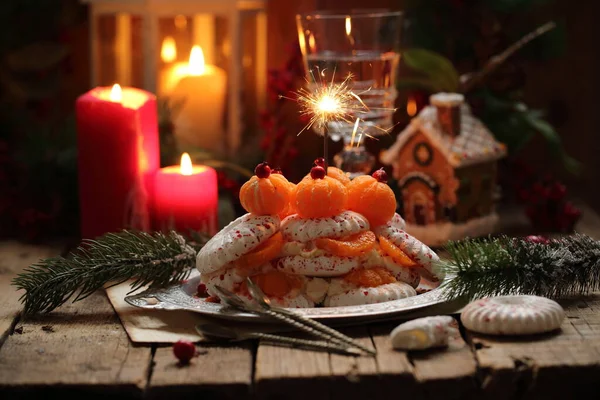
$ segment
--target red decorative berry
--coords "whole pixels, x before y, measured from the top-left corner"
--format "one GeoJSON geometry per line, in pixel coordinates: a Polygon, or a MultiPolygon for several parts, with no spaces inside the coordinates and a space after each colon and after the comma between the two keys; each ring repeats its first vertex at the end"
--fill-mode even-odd
{"type": "Polygon", "coordinates": [[[387,174],[383,168],[381,168],[373,173],[372,176],[379,182],[383,183],[387,183],[388,179],[388,175],[387,174]]]}
{"type": "Polygon", "coordinates": [[[271,173],[274,174],[278,174],[283,175],[282,169],[278,167],[277,168],[271,169],[271,173]]]}
{"type": "Polygon", "coordinates": [[[192,342],[184,340],[180,340],[173,345],[173,352],[175,356],[182,364],[187,364],[196,354],[196,347],[192,342]]]}
{"type": "Polygon", "coordinates": [[[526,237],[525,236],[524,240],[532,243],[545,244],[551,243],[549,242],[551,241],[547,238],[543,236],[533,235],[531,235],[526,237]]]}
{"type": "Polygon", "coordinates": [[[312,168],[310,173],[312,178],[315,179],[324,179],[326,175],[325,169],[323,167],[319,166],[316,166],[312,168]]]}
{"type": "Polygon", "coordinates": [[[200,283],[197,288],[197,296],[203,298],[208,296],[207,288],[205,284],[204,283],[200,283]]]}
{"type": "Polygon", "coordinates": [[[256,176],[259,178],[267,178],[269,177],[271,173],[271,169],[269,166],[267,162],[263,162],[259,164],[258,164],[254,171],[256,176]]]}
{"type": "Polygon", "coordinates": [[[324,168],[325,168],[325,161],[324,157],[319,157],[314,161],[314,165],[317,166],[324,168]]]}

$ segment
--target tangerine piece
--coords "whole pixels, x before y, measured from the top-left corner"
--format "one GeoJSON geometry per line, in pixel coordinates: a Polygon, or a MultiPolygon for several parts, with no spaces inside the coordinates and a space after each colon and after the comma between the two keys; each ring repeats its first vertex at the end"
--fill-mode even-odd
{"type": "Polygon", "coordinates": [[[345,275],[343,279],[360,287],[375,287],[390,283],[398,282],[397,281],[391,272],[382,267],[373,267],[375,268],[363,269],[357,269],[345,275]]]}
{"type": "MultiPolygon", "coordinates": [[[[348,185],[351,181],[344,171],[336,167],[329,166],[327,169],[327,176],[336,180],[337,180],[344,185],[348,185]]],[[[303,177],[305,178],[302,179],[310,179],[311,177],[310,173],[303,177]]]]}
{"type": "Polygon", "coordinates": [[[250,252],[242,256],[234,262],[234,267],[237,268],[247,270],[257,267],[277,257],[278,256],[283,245],[283,237],[281,232],[277,232],[271,237],[250,252]]]}
{"type": "Polygon", "coordinates": [[[389,240],[382,236],[379,236],[379,243],[382,250],[394,260],[398,264],[405,267],[412,268],[416,267],[419,265],[399,248],[395,245],[389,240]]]}
{"type": "Polygon", "coordinates": [[[322,179],[311,179],[313,178],[304,179],[298,184],[292,198],[295,198],[294,205],[297,212],[301,217],[308,218],[332,217],[340,213],[346,209],[346,205],[348,198],[348,193],[346,188],[343,184],[336,180],[325,175],[322,179]]]}
{"type": "MultiPolygon", "coordinates": [[[[298,289],[302,287],[302,281],[300,277],[280,272],[282,271],[274,270],[255,275],[250,279],[258,285],[265,295],[269,297],[274,297],[279,298],[283,297],[289,293],[294,289],[298,289]]],[[[245,281],[241,283],[239,291],[243,294],[248,293],[246,282],[245,281]]]]}
{"type": "Polygon", "coordinates": [[[338,256],[359,256],[369,251],[375,246],[376,242],[375,234],[371,231],[364,231],[341,239],[321,238],[316,239],[315,242],[316,247],[338,256]]]}
{"type": "Polygon", "coordinates": [[[246,211],[258,215],[275,215],[281,212],[289,202],[289,195],[292,188],[289,181],[282,174],[274,174],[270,173],[270,169],[257,167],[257,174],[244,183],[240,189],[239,195],[241,204],[246,211]]]}
{"type": "Polygon", "coordinates": [[[385,224],[394,216],[396,209],[396,199],[394,193],[388,185],[369,175],[362,175],[353,179],[347,186],[348,192],[348,201],[347,206],[349,210],[357,212],[361,214],[367,218],[372,227],[374,227],[385,224]]]}
{"type": "Polygon", "coordinates": [[[290,190],[288,199],[289,199],[285,207],[284,208],[278,215],[280,218],[282,220],[288,216],[294,214],[298,213],[297,212],[295,208],[295,193],[296,185],[290,181],[289,186],[290,184],[290,190]]]}

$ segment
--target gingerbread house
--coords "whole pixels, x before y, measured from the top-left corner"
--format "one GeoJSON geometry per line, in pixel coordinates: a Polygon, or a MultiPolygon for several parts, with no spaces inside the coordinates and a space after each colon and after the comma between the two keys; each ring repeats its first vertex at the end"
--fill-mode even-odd
{"type": "Polygon", "coordinates": [[[393,175],[397,180],[402,195],[399,210],[407,222],[407,231],[431,246],[441,245],[450,240],[484,235],[492,232],[497,221],[494,204],[498,160],[506,155],[506,146],[496,140],[492,134],[471,112],[462,95],[454,93],[438,93],[430,97],[430,105],[424,108],[399,135],[394,145],[380,155],[382,163],[393,166],[393,175]]]}

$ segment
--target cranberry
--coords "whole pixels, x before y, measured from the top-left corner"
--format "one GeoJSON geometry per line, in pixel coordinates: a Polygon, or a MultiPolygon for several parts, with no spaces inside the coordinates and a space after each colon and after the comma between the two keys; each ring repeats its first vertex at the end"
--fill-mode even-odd
{"type": "Polygon", "coordinates": [[[388,175],[387,174],[383,168],[381,168],[373,173],[372,176],[379,182],[383,183],[387,183],[388,179],[388,175]]]}
{"type": "Polygon", "coordinates": [[[314,165],[317,166],[324,168],[325,168],[325,158],[323,157],[319,157],[314,161],[314,165]]]}
{"type": "Polygon", "coordinates": [[[197,296],[200,297],[207,297],[208,295],[207,288],[205,284],[204,283],[200,283],[197,288],[197,296]]]}
{"type": "Polygon", "coordinates": [[[271,169],[269,166],[267,162],[263,162],[259,164],[258,164],[254,171],[256,176],[259,178],[267,178],[269,177],[271,173],[271,169]]]}
{"type": "Polygon", "coordinates": [[[180,340],[173,345],[173,352],[175,356],[182,364],[187,364],[196,354],[196,347],[192,342],[184,340],[180,340]]]}
{"type": "Polygon", "coordinates": [[[529,241],[527,242],[542,244],[546,244],[550,243],[550,240],[547,238],[543,236],[535,235],[532,235],[525,237],[524,240],[529,241]]]}
{"type": "Polygon", "coordinates": [[[324,179],[326,175],[325,169],[323,167],[319,166],[316,166],[312,168],[310,173],[312,178],[315,179],[324,179]]]}

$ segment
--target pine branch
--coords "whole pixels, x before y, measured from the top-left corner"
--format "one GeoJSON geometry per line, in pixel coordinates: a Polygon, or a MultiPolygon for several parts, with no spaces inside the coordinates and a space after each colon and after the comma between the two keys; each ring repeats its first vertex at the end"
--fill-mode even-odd
{"type": "Polygon", "coordinates": [[[515,53],[536,38],[555,28],[557,23],[550,21],[524,36],[506,49],[503,52],[492,57],[490,59],[482,69],[474,73],[463,76],[461,76],[461,92],[464,93],[468,92],[476,86],[476,85],[493,72],[502,64],[515,53]]]}
{"type": "Polygon", "coordinates": [[[445,247],[451,256],[450,260],[440,262],[438,267],[441,271],[455,277],[444,284],[448,298],[465,297],[471,299],[489,296],[516,294],[529,294],[555,298],[577,294],[583,294],[600,289],[600,243],[585,235],[576,234],[572,236],[551,240],[548,244],[534,243],[522,238],[511,238],[505,235],[495,239],[468,239],[456,242],[451,242],[445,247]]]}
{"type": "Polygon", "coordinates": [[[42,260],[26,269],[14,279],[12,284],[25,292],[21,297],[26,313],[50,312],[74,297],[73,302],[82,300],[106,285],[113,286],[131,279],[135,279],[131,286],[132,292],[146,285],[153,287],[160,287],[186,278],[195,264],[196,250],[185,242],[184,238],[173,231],[168,234],[124,231],[107,234],[96,240],[86,240],[68,256],[42,260]]]}

